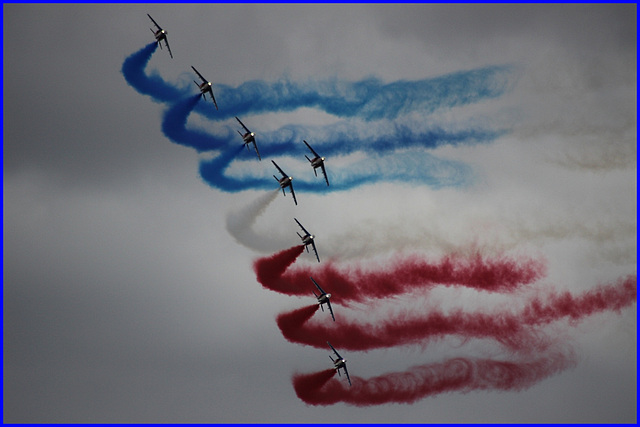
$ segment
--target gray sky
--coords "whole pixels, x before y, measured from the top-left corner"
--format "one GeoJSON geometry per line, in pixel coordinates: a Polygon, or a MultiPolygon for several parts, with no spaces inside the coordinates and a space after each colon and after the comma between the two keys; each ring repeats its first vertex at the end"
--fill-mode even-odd
{"type": "MultiPolygon", "coordinates": [[[[411,404],[308,406],[297,397],[290,380],[294,372],[308,373],[330,368],[327,351],[286,342],[276,325],[276,314],[314,302],[270,292],[256,282],[253,260],[298,243],[294,215],[316,234],[320,257],[359,262],[405,249],[435,257],[475,249],[487,254],[522,254],[547,260],[547,273],[535,288],[582,292],[636,273],[636,88],[636,5],[601,6],[363,5],[4,5],[4,50],[4,243],[4,422],[636,422],[637,400],[636,306],[593,316],[574,326],[560,321],[549,330],[576,353],[577,365],[520,392],[478,391],[439,394],[411,404]],[[474,184],[464,188],[382,183],[324,195],[298,192],[299,207],[279,194],[257,219],[248,243],[228,229],[227,218],[252,206],[267,193],[259,189],[229,194],[209,186],[198,174],[198,153],[173,143],[160,131],[164,106],[130,88],[120,71],[125,58],[152,41],[146,12],[168,31],[174,59],[158,49],[148,64],[168,82],[189,79],[192,64],[216,84],[236,86],[250,80],[359,80],[374,76],[386,83],[425,79],[488,66],[510,65],[517,76],[510,91],[497,99],[435,112],[424,120],[445,126],[477,121],[510,131],[490,144],[447,146],[427,151],[436,157],[464,162],[474,169],[474,184]]],[[[493,349],[446,339],[424,348],[404,347],[366,352],[344,352],[351,374],[366,378],[452,357],[501,356],[493,349]]],[[[339,122],[322,111],[306,110],[251,116],[257,132],[274,131],[290,122],[313,125],[339,122]]],[[[432,295],[443,304],[467,294],[452,290],[432,295]]],[[[460,304],[474,308],[481,302],[461,299],[460,304]]],[[[272,174],[267,158],[258,166],[272,174]]],[[[316,262],[304,254],[296,263],[316,262]]],[[[220,125],[202,120],[208,130],[220,125]]],[[[356,310],[344,316],[366,316],[356,310]]]]}

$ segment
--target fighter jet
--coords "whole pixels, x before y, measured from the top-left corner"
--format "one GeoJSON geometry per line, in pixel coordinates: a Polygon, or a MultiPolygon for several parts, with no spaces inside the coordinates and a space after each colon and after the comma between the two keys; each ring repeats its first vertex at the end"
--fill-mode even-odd
{"type": "Polygon", "coordinates": [[[315,236],[310,234],[295,217],[294,219],[296,222],[300,227],[305,234],[304,236],[297,232],[298,236],[301,238],[302,242],[307,250],[308,253],[309,251],[308,245],[312,245],[315,254],[318,261],[319,262],[320,262],[316,247],[315,242],[314,240],[315,236]]]}
{"type": "Polygon", "coordinates": [[[167,35],[168,33],[158,25],[154,19],[148,14],[147,14],[153,23],[157,28],[157,30],[155,30],[151,28],[150,29],[154,34],[156,41],[158,45],[162,49],[161,41],[164,40],[165,44],[172,59],[173,58],[171,50],[168,43],[167,35]]]}
{"type": "Polygon", "coordinates": [[[320,295],[317,295],[314,290],[314,294],[316,297],[318,302],[323,312],[324,310],[322,305],[326,303],[332,317],[333,321],[335,321],[334,313],[333,313],[331,304],[330,302],[331,294],[324,291],[312,277],[310,277],[311,280],[320,292],[320,295]]]}
{"type": "Polygon", "coordinates": [[[281,174],[283,178],[279,179],[274,175],[273,175],[276,180],[279,184],[283,191],[283,193],[286,197],[285,189],[287,187],[291,188],[290,189],[295,203],[297,206],[297,202],[292,184],[293,177],[289,176],[272,160],[272,162],[281,174]]]}
{"type": "Polygon", "coordinates": [[[244,129],[246,133],[242,134],[239,130],[238,132],[241,136],[243,139],[244,143],[247,147],[248,150],[249,148],[249,144],[252,142],[259,160],[261,160],[261,159],[257,146],[255,138],[255,133],[250,131],[240,120],[237,116],[235,118],[244,129]]]}
{"type": "Polygon", "coordinates": [[[338,373],[340,377],[340,368],[343,368],[348,381],[351,387],[351,383],[349,375],[347,370],[346,363],[346,359],[342,358],[331,344],[327,341],[327,343],[331,348],[338,358],[334,360],[330,355],[331,360],[334,364],[334,368],[338,373]]]}
{"type": "Polygon", "coordinates": [[[206,98],[205,94],[208,92],[210,93],[214,104],[216,108],[217,111],[218,109],[217,102],[216,102],[212,89],[212,83],[208,81],[192,66],[192,68],[198,76],[199,76],[203,83],[199,85],[194,79],[194,83],[199,87],[202,97],[206,100],[206,98]]]}
{"type": "Polygon", "coordinates": [[[325,158],[319,156],[311,146],[304,139],[303,141],[311,151],[315,157],[312,159],[305,155],[305,156],[310,163],[313,168],[315,176],[317,176],[316,168],[320,168],[323,174],[326,182],[329,187],[329,183],[324,163],[325,158]]]}

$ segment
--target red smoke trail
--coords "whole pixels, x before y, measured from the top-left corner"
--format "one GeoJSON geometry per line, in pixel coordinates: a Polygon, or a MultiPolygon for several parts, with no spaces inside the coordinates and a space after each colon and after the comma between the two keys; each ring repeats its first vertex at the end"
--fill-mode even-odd
{"type": "Polygon", "coordinates": [[[389,373],[369,379],[365,379],[352,376],[352,387],[341,381],[329,381],[329,373],[325,371],[308,375],[296,374],[293,378],[293,386],[299,398],[311,405],[326,405],[342,402],[357,406],[368,406],[389,403],[402,403],[409,404],[426,397],[448,392],[460,392],[464,393],[475,390],[491,390],[514,391],[525,389],[546,378],[574,365],[574,357],[558,353],[539,358],[520,361],[505,361],[486,359],[458,358],[443,362],[414,367],[404,372],[389,373]]]}
{"type": "Polygon", "coordinates": [[[304,251],[304,245],[297,245],[277,253],[268,257],[264,257],[259,259],[254,262],[254,270],[256,274],[258,282],[269,289],[272,289],[267,284],[277,281],[287,269],[297,258],[304,251]]]}
{"type": "Polygon", "coordinates": [[[348,350],[361,351],[405,345],[416,344],[426,345],[426,341],[433,341],[448,335],[460,336],[466,340],[472,338],[493,338],[513,351],[531,351],[545,349],[549,343],[539,334],[534,334],[520,323],[516,315],[504,315],[476,313],[464,313],[460,311],[448,315],[441,312],[431,312],[422,317],[407,319],[406,316],[388,318],[374,324],[363,324],[341,321],[338,325],[333,322],[305,323],[316,310],[310,313],[300,313],[304,308],[278,315],[276,321],[283,335],[288,341],[312,346],[318,348],[325,348],[327,339],[336,346],[348,350]]]}
{"type": "Polygon", "coordinates": [[[294,389],[298,397],[302,400],[310,404],[316,405],[323,404],[336,403],[334,402],[319,400],[317,392],[323,386],[335,375],[336,371],[333,369],[326,370],[311,374],[296,374],[293,378],[294,389]]]}
{"type": "MultiPolygon", "coordinates": [[[[575,296],[567,292],[559,295],[552,294],[543,300],[538,297],[525,302],[524,308],[517,311],[497,310],[491,313],[465,312],[459,309],[448,314],[431,310],[426,314],[409,319],[406,315],[390,317],[374,324],[363,324],[341,321],[338,325],[333,322],[307,323],[318,306],[307,307],[278,315],[276,321],[286,340],[319,348],[325,348],[327,339],[342,349],[363,351],[400,345],[421,344],[450,334],[467,339],[491,338],[501,343],[511,350],[521,352],[532,352],[546,349],[551,343],[540,326],[566,318],[573,323],[598,312],[613,310],[618,311],[633,304],[637,300],[636,277],[629,276],[607,285],[603,285],[575,296]]],[[[516,301],[514,305],[523,306],[516,301]]]]}
{"type": "Polygon", "coordinates": [[[319,306],[317,305],[312,305],[278,315],[277,320],[278,326],[287,340],[296,342],[286,335],[292,331],[297,331],[301,330],[301,326],[305,324],[317,310],[319,306]]]}
{"type": "Polygon", "coordinates": [[[572,323],[576,322],[589,315],[606,310],[613,310],[618,312],[623,308],[627,307],[637,300],[637,276],[627,276],[618,279],[615,284],[601,285],[578,296],[574,296],[568,292],[558,294],[554,293],[547,296],[547,302],[537,298],[530,302],[521,315],[523,322],[530,324],[548,323],[562,317],[567,317],[572,323]]]}
{"type": "Polygon", "coordinates": [[[349,301],[361,301],[371,298],[382,298],[407,292],[416,289],[423,289],[439,285],[452,286],[457,285],[494,292],[510,292],[524,284],[533,283],[545,274],[546,266],[543,261],[528,258],[516,259],[499,258],[487,259],[478,254],[470,258],[449,255],[436,262],[429,262],[416,255],[396,259],[387,266],[383,266],[377,270],[366,270],[360,267],[339,268],[332,262],[316,267],[305,266],[290,270],[284,269],[277,269],[281,274],[260,275],[261,269],[277,270],[264,267],[269,265],[275,256],[260,259],[255,262],[254,268],[258,274],[258,281],[266,288],[289,295],[307,295],[312,287],[309,280],[310,275],[328,292],[339,293],[340,301],[344,304],[349,301]]]}

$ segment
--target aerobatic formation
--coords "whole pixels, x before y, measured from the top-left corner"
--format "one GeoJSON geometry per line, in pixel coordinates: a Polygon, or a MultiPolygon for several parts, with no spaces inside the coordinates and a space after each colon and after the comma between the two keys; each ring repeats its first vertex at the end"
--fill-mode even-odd
{"type": "MultiPolygon", "coordinates": [[[[277,315],[276,323],[287,341],[330,351],[330,368],[309,374],[295,373],[291,381],[298,398],[310,405],[327,405],[341,402],[357,406],[413,402],[445,392],[483,390],[519,391],[577,364],[570,346],[561,344],[544,326],[566,319],[572,325],[592,315],[607,311],[617,312],[636,303],[636,275],[625,276],[580,293],[532,287],[547,275],[545,260],[538,257],[451,253],[431,260],[419,254],[398,253],[392,260],[372,266],[333,259],[321,263],[314,236],[292,215],[301,232],[296,232],[302,243],[253,261],[256,279],[264,288],[284,295],[316,297],[313,304],[277,315]],[[443,338],[485,340],[499,346],[503,358],[458,357],[411,367],[403,372],[387,372],[371,378],[351,377],[340,351],[361,352],[400,346],[429,346],[443,338]],[[476,311],[460,308],[447,310],[433,305],[406,308],[403,313],[385,313],[381,320],[364,322],[350,318],[340,310],[364,305],[373,317],[382,302],[405,296],[427,297],[432,290],[447,287],[482,295],[495,295],[512,303],[476,311]],[[311,245],[317,264],[292,265],[311,245]],[[332,319],[312,320],[313,315],[326,307],[332,319]]],[[[144,71],[153,53],[164,42],[172,59],[166,31],[148,14],[156,29],[151,29],[156,40],[126,58],[121,68],[125,79],[136,91],[168,106],[162,118],[162,131],[172,142],[192,148],[201,153],[213,153],[200,161],[200,175],[209,185],[222,191],[235,192],[250,189],[273,190],[244,213],[228,220],[228,230],[247,230],[281,190],[286,198],[289,189],[294,205],[298,205],[292,177],[271,158],[277,187],[266,173],[234,176],[226,172],[246,148],[254,150],[259,163],[263,156],[301,158],[303,153],[316,179],[296,178],[296,190],[324,194],[379,182],[404,182],[437,188],[466,185],[473,175],[465,163],[440,159],[427,151],[445,145],[488,144],[508,131],[477,126],[477,122],[448,131],[440,127],[415,127],[398,123],[368,131],[339,124],[318,128],[294,126],[260,134],[260,152],[255,134],[237,116],[311,107],[339,117],[360,119],[366,122],[391,121],[418,110],[428,115],[438,109],[460,106],[500,97],[507,90],[511,78],[509,66],[488,67],[415,82],[402,81],[387,84],[371,79],[353,83],[322,82],[301,84],[288,81],[269,83],[254,81],[233,88],[216,83],[219,106],[211,84],[196,68],[198,93],[194,95],[182,85],[165,82],[157,73],[149,75],[144,71]],[[343,168],[332,167],[331,184],[325,161],[306,139],[306,132],[321,136],[318,151],[327,155],[343,156],[374,149],[377,155],[343,168]],[[187,117],[194,111],[211,121],[234,118],[241,127],[214,134],[187,127],[187,117]],[[214,105],[197,102],[208,93],[214,105]],[[318,179],[319,168],[325,183],[318,179]]],[[[258,241],[236,233],[235,238],[241,243],[258,241]]],[[[287,170],[293,161],[281,162],[287,170]]]]}

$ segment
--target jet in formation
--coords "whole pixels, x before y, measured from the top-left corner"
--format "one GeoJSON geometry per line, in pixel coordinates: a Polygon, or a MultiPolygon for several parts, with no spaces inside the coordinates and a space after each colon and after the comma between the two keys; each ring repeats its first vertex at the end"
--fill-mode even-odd
{"type": "Polygon", "coordinates": [[[275,175],[273,175],[276,180],[279,184],[282,189],[284,195],[286,196],[285,189],[287,187],[289,187],[295,204],[297,205],[297,202],[292,184],[293,177],[289,176],[272,160],[272,162],[281,174],[282,178],[278,179],[275,175]]]}
{"type": "Polygon", "coordinates": [[[324,291],[312,277],[309,277],[319,291],[321,295],[317,295],[314,290],[313,292],[316,297],[318,304],[324,312],[323,304],[327,304],[329,310],[332,317],[333,321],[335,321],[334,313],[333,313],[331,304],[330,302],[331,294],[324,291]]]}
{"type": "Polygon", "coordinates": [[[310,163],[313,168],[315,176],[317,176],[317,168],[321,168],[324,177],[328,187],[329,186],[329,182],[326,171],[324,163],[325,158],[318,155],[318,153],[309,145],[305,139],[303,141],[313,154],[314,158],[312,159],[305,155],[305,156],[310,163]]]}
{"type": "Polygon", "coordinates": [[[161,41],[164,40],[166,46],[171,57],[172,58],[173,58],[171,50],[169,46],[168,40],[167,37],[167,31],[161,28],[152,17],[148,14],[147,14],[153,23],[157,28],[157,30],[151,29],[150,27],[150,29],[154,34],[156,41],[158,45],[162,50],[162,46],[161,41]]]}
{"type": "Polygon", "coordinates": [[[330,356],[331,359],[334,364],[334,368],[338,373],[340,377],[340,369],[343,368],[348,381],[351,387],[351,383],[349,375],[347,370],[346,363],[346,359],[342,358],[332,345],[331,345],[328,340],[327,343],[331,348],[337,357],[335,360],[330,356]]]}
{"type": "Polygon", "coordinates": [[[297,232],[298,236],[301,238],[302,242],[305,246],[305,247],[308,253],[310,249],[307,247],[311,244],[317,259],[319,263],[320,262],[316,246],[314,240],[315,236],[310,234],[295,217],[294,219],[299,226],[305,234],[304,236],[297,232]]]}
{"type": "Polygon", "coordinates": [[[191,66],[192,68],[202,81],[201,85],[194,80],[194,82],[199,88],[202,96],[206,101],[206,96],[204,95],[208,92],[211,96],[214,104],[216,108],[217,111],[218,109],[217,102],[216,102],[212,89],[212,83],[206,80],[195,68],[196,67],[191,66]]]}
{"type": "Polygon", "coordinates": [[[247,149],[249,149],[249,144],[252,142],[259,160],[261,160],[261,159],[256,142],[255,137],[255,133],[250,131],[240,120],[236,115],[236,119],[243,128],[244,128],[245,132],[244,134],[239,131],[238,132],[241,136],[243,139],[245,146],[246,144],[247,149]]]}

